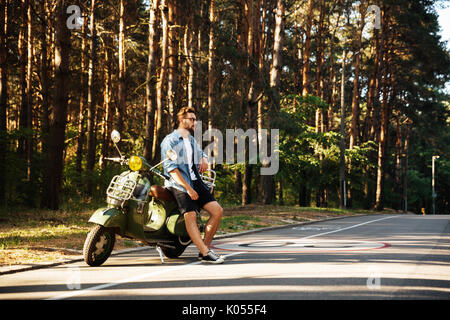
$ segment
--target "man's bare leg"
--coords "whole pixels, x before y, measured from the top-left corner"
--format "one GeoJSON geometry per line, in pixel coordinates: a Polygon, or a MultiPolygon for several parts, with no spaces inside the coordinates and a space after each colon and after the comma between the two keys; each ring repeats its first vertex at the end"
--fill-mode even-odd
{"type": "Polygon", "coordinates": [[[203,208],[205,210],[211,215],[205,226],[204,238],[203,241],[205,245],[209,248],[216,232],[220,224],[221,219],[223,214],[223,208],[219,205],[217,201],[207,202],[203,208]]]}
{"type": "Polygon", "coordinates": [[[191,239],[196,246],[199,250],[202,255],[206,255],[209,251],[209,247],[205,244],[201,237],[201,234],[197,224],[197,219],[196,212],[194,211],[189,211],[191,212],[186,212],[184,215],[186,228],[189,235],[191,239]]]}

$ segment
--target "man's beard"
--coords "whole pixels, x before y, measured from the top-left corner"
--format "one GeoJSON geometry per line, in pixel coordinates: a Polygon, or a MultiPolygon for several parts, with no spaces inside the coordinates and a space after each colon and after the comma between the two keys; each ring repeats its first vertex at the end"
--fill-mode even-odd
{"type": "Polygon", "coordinates": [[[190,127],[185,129],[192,135],[194,135],[194,130],[195,132],[194,127],[190,127]]]}

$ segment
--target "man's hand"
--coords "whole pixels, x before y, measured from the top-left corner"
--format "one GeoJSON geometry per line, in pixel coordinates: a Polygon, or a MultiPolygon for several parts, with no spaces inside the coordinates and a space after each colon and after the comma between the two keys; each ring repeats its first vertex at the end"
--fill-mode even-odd
{"type": "Polygon", "coordinates": [[[208,162],[206,158],[202,157],[199,165],[199,172],[201,173],[205,172],[208,168],[208,162]]]}
{"type": "Polygon", "coordinates": [[[182,176],[178,169],[175,169],[169,172],[171,176],[175,181],[177,183],[184,188],[185,188],[188,194],[192,200],[197,200],[199,197],[197,193],[185,180],[182,176]]]}
{"type": "Polygon", "coordinates": [[[192,200],[197,200],[199,197],[196,191],[191,187],[190,187],[186,189],[188,194],[192,200]]]}

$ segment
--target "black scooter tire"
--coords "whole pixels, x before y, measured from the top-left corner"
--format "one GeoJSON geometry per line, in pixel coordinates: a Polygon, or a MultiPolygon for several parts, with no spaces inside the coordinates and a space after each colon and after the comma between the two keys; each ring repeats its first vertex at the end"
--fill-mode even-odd
{"type": "Polygon", "coordinates": [[[97,224],[89,233],[85,241],[83,249],[83,253],[84,261],[90,266],[99,266],[105,262],[109,257],[114,247],[115,243],[115,233],[109,229],[97,224]],[[106,241],[103,245],[100,241],[106,241]]]}
{"type": "Polygon", "coordinates": [[[177,258],[182,255],[185,250],[190,243],[191,243],[190,239],[186,244],[181,243],[180,238],[177,238],[172,245],[174,245],[175,248],[163,247],[161,247],[161,249],[164,255],[168,258],[177,258]]]}

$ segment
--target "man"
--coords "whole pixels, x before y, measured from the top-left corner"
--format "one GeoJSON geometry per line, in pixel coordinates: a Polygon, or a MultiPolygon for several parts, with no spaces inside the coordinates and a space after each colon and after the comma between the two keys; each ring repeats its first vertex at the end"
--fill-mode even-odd
{"type": "Polygon", "coordinates": [[[172,149],[179,155],[175,161],[169,160],[164,163],[164,173],[171,175],[171,181],[165,181],[165,186],[173,195],[177,202],[180,211],[184,216],[187,231],[191,239],[200,252],[199,257],[203,263],[209,263],[217,264],[225,262],[223,258],[212,251],[210,247],[213,238],[218,228],[223,212],[222,208],[215,199],[201,179],[199,173],[203,173],[208,167],[208,162],[205,154],[198,145],[192,135],[196,120],[195,109],[188,107],[182,107],[177,115],[178,127],[173,132],[165,137],[161,144],[161,154],[164,159],[168,150],[172,149]],[[202,208],[211,215],[205,226],[204,240],[201,238],[201,234],[197,224],[195,208],[202,208]]]}

